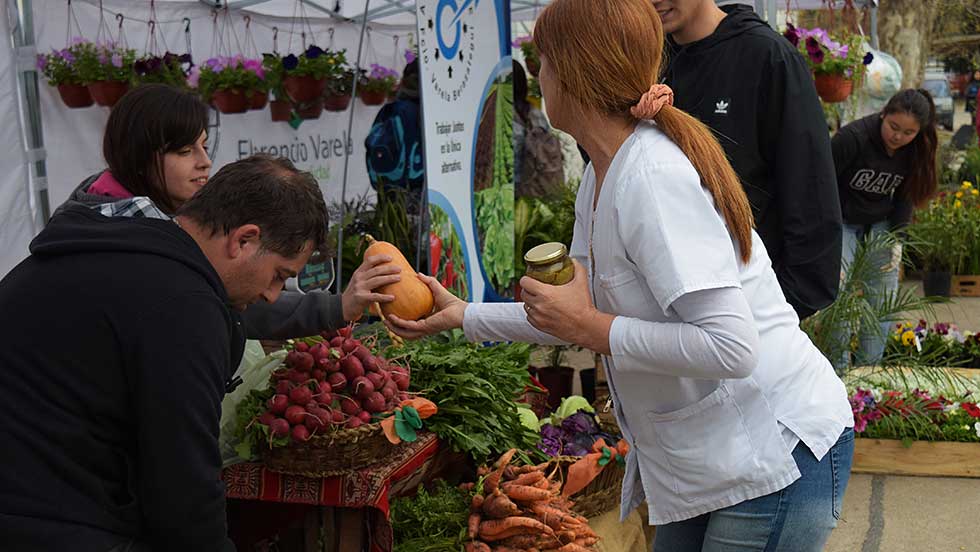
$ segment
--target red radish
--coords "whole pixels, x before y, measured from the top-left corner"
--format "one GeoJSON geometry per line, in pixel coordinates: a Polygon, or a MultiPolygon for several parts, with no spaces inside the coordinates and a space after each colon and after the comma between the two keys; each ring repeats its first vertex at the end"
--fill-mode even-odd
{"type": "Polygon", "coordinates": [[[275,414],[270,411],[266,411],[258,417],[258,422],[263,425],[270,426],[273,420],[277,419],[276,418],[275,414]]]}
{"type": "Polygon", "coordinates": [[[307,412],[304,407],[297,405],[291,405],[286,410],[285,417],[288,422],[292,425],[302,424],[306,416],[307,412]]]}
{"type": "Polygon", "coordinates": [[[383,412],[385,408],[385,398],[381,393],[375,392],[362,402],[365,411],[366,410],[372,413],[376,413],[383,412]]]}
{"type": "Polygon", "coordinates": [[[293,387],[292,383],[286,380],[282,380],[284,381],[279,381],[276,385],[276,392],[279,394],[288,395],[290,391],[291,391],[293,387]]]}
{"type": "Polygon", "coordinates": [[[301,384],[305,382],[309,379],[309,375],[296,369],[290,369],[288,376],[289,381],[297,384],[301,384]]]}
{"type": "Polygon", "coordinates": [[[305,342],[297,342],[294,348],[296,351],[301,352],[307,352],[310,350],[310,346],[305,342]]]}
{"type": "Polygon", "coordinates": [[[330,404],[333,398],[332,395],[332,387],[329,383],[325,382],[320,382],[318,385],[317,392],[314,396],[315,400],[323,404],[330,404]]]}
{"type": "Polygon", "coordinates": [[[353,327],[349,325],[337,329],[337,334],[344,338],[350,338],[353,333],[353,327]]]}
{"type": "Polygon", "coordinates": [[[275,437],[280,437],[284,436],[289,435],[290,431],[290,426],[287,420],[280,418],[275,418],[269,425],[270,430],[271,434],[275,437]]]}
{"type": "Polygon", "coordinates": [[[358,419],[359,417],[363,423],[367,424],[371,422],[371,415],[369,412],[365,411],[361,411],[358,415],[358,419]]]}
{"type": "Polygon", "coordinates": [[[326,368],[327,373],[336,372],[341,371],[341,366],[339,360],[330,360],[326,368]]]}
{"type": "Polygon", "coordinates": [[[357,417],[352,417],[347,421],[345,425],[347,428],[354,429],[364,425],[361,419],[357,417]]]}
{"type": "Polygon", "coordinates": [[[326,374],[325,370],[318,369],[314,369],[311,373],[313,379],[314,379],[318,382],[324,381],[326,374]]]}
{"type": "Polygon", "coordinates": [[[362,360],[362,364],[367,371],[373,372],[377,372],[381,371],[381,363],[377,357],[370,355],[363,359],[362,360]]]}
{"type": "Polygon", "coordinates": [[[354,416],[358,414],[362,409],[360,405],[354,400],[348,397],[345,397],[340,400],[341,410],[345,415],[354,416]]]}
{"type": "Polygon", "coordinates": [[[339,410],[333,410],[331,413],[331,423],[337,425],[342,425],[345,421],[345,415],[339,410]]]}
{"type": "Polygon", "coordinates": [[[397,387],[393,384],[388,384],[383,387],[380,391],[382,395],[386,401],[390,401],[397,396],[397,387]]]}
{"type": "Polygon", "coordinates": [[[345,339],[342,337],[338,335],[330,340],[330,346],[336,348],[340,348],[342,344],[343,344],[345,339]]]}
{"type": "Polygon", "coordinates": [[[353,353],[360,344],[359,340],[351,339],[345,339],[341,345],[341,349],[344,353],[349,354],[353,353]]]}
{"type": "Polygon", "coordinates": [[[374,387],[375,388],[380,388],[384,386],[385,380],[383,375],[379,373],[375,372],[368,372],[366,375],[367,379],[370,380],[374,387]]]}
{"type": "Polygon", "coordinates": [[[361,399],[365,399],[371,395],[375,390],[375,386],[367,377],[361,376],[352,380],[353,391],[356,397],[361,399]]]}
{"type": "Polygon", "coordinates": [[[362,363],[368,358],[372,356],[370,352],[367,348],[362,345],[358,345],[353,352],[354,356],[358,358],[362,363]]]}
{"type": "Polygon", "coordinates": [[[311,401],[313,394],[309,387],[305,386],[295,387],[289,394],[289,398],[292,403],[300,405],[304,405],[311,401]]]}
{"type": "Polygon", "coordinates": [[[284,394],[277,394],[268,400],[267,406],[272,413],[279,415],[284,414],[289,405],[289,398],[284,394]]]}
{"type": "Polygon", "coordinates": [[[303,425],[297,425],[292,428],[292,437],[294,441],[301,442],[305,442],[309,440],[310,436],[310,431],[303,425]]]}
{"type": "Polygon", "coordinates": [[[364,376],[365,372],[363,367],[358,359],[353,356],[348,356],[341,360],[342,369],[348,380],[352,380],[357,377],[364,376]]]}
{"type": "Polygon", "coordinates": [[[285,360],[286,365],[291,368],[295,367],[299,362],[298,358],[301,351],[293,350],[288,353],[285,360]]]}
{"type": "Polygon", "coordinates": [[[412,397],[410,393],[405,392],[401,392],[398,394],[398,398],[399,402],[408,401],[406,400],[411,400],[412,397]]]}
{"type": "Polygon", "coordinates": [[[309,410],[309,416],[306,417],[305,423],[306,427],[312,431],[320,430],[326,427],[331,418],[331,414],[324,409],[317,407],[309,410]]]}
{"type": "Polygon", "coordinates": [[[272,371],[271,376],[276,380],[280,380],[287,379],[289,372],[288,368],[283,367],[272,371]]]}
{"type": "Polygon", "coordinates": [[[314,357],[310,353],[306,352],[297,352],[296,354],[295,363],[293,367],[301,371],[306,372],[310,371],[314,363],[314,357]]]}
{"type": "Polygon", "coordinates": [[[326,380],[330,385],[334,392],[338,392],[342,391],[346,388],[347,384],[347,379],[342,372],[334,372],[329,375],[326,380]]]}
{"type": "Polygon", "coordinates": [[[329,345],[324,343],[320,343],[310,349],[309,352],[314,358],[314,361],[317,361],[322,358],[327,358],[329,351],[329,345]]]}
{"type": "Polygon", "coordinates": [[[325,330],[320,332],[320,336],[324,339],[328,341],[333,338],[337,336],[337,334],[335,330],[325,330]]]}
{"type": "Polygon", "coordinates": [[[406,369],[401,367],[395,367],[390,371],[391,379],[400,391],[406,391],[409,389],[410,379],[406,369]]]}

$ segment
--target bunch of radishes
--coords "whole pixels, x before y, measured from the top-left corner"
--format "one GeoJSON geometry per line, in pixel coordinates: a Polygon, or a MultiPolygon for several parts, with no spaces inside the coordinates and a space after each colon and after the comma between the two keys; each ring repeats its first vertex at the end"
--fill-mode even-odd
{"type": "Polygon", "coordinates": [[[314,434],[327,432],[334,428],[356,428],[374,421],[408,398],[410,372],[407,367],[393,364],[383,357],[374,355],[361,341],[352,337],[352,327],[348,326],[335,331],[324,332],[318,337],[297,341],[285,360],[285,366],[273,371],[271,381],[276,393],[267,402],[267,410],[257,417],[257,422],[269,427],[270,438],[291,436],[294,441],[305,442],[314,434]]]}

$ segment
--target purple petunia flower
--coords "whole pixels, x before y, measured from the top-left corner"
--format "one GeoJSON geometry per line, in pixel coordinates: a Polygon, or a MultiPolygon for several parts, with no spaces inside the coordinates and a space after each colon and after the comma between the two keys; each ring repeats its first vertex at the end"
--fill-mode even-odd
{"type": "Polygon", "coordinates": [[[156,57],[152,57],[146,61],[146,68],[148,72],[156,72],[161,67],[161,62],[160,58],[156,57]]]}
{"type": "Polygon", "coordinates": [[[206,61],[205,64],[212,72],[219,72],[225,69],[225,63],[224,59],[220,57],[215,58],[211,58],[206,61]]]}
{"type": "Polygon", "coordinates": [[[410,64],[411,63],[416,59],[416,55],[415,51],[410,49],[406,49],[404,53],[406,64],[410,64]]]}
{"type": "Polygon", "coordinates": [[[123,68],[123,62],[122,55],[118,53],[114,53],[111,57],[111,63],[114,67],[119,68],[123,68]]]}
{"type": "Polygon", "coordinates": [[[87,43],[87,40],[82,37],[78,36],[72,38],[71,43],[74,47],[75,46],[82,44],[87,43]]]}
{"type": "Polygon", "coordinates": [[[60,57],[69,64],[73,64],[75,62],[75,58],[73,54],[67,49],[63,49],[58,52],[59,57],[60,57]]]}
{"type": "Polygon", "coordinates": [[[868,52],[869,53],[866,53],[862,61],[863,65],[868,65],[873,61],[874,57],[872,53],[868,52]]]}
{"type": "Polygon", "coordinates": [[[285,70],[289,71],[294,69],[298,66],[299,60],[294,54],[290,54],[282,59],[282,64],[285,70]]]}
{"type": "Polygon", "coordinates": [[[190,71],[187,77],[187,81],[189,85],[193,88],[197,88],[198,86],[200,75],[200,70],[198,66],[194,66],[190,71]]]}
{"type": "MultiPolygon", "coordinates": [[[[794,47],[798,46],[800,38],[800,34],[798,30],[791,24],[787,22],[787,28],[783,35],[794,47]]],[[[515,47],[520,45],[515,43],[515,47]]]]}
{"type": "Polygon", "coordinates": [[[304,54],[307,59],[314,59],[325,53],[320,47],[314,45],[309,46],[304,54]]]}
{"type": "Polygon", "coordinates": [[[47,65],[47,57],[43,54],[38,54],[36,58],[36,68],[40,71],[44,71],[47,65]]]}

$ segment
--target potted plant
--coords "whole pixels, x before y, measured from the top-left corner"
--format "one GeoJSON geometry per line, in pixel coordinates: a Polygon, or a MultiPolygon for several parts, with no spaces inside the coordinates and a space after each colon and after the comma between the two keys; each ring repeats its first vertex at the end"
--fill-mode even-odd
{"type": "Polygon", "coordinates": [[[352,97],[352,92],[354,81],[354,71],[350,68],[345,66],[343,70],[336,73],[328,80],[326,89],[324,95],[324,105],[325,109],[336,112],[345,111],[350,104],[352,97]]]}
{"type": "Polygon", "coordinates": [[[80,41],[69,47],[61,50],[53,50],[48,54],[38,54],[36,68],[46,78],[49,85],[56,87],[63,102],[68,108],[78,108],[87,107],[93,105],[93,100],[86,85],[80,78],[76,64],[80,41]]]}
{"type": "Polygon", "coordinates": [[[146,56],[135,61],[133,67],[137,82],[141,84],[148,83],[159,83],[182,88],[187,88],[187,78],[193,66],[191,55],[187,54],[178,55],[167,51],[163,56],[146,56]]]}
{"type": "Polygon", "coordinates": [[[265,75],[261,61],[254,59],[245,59],[240,55],[232,57],[220,57],[208,59],[198,71],[196,66],[190,77],[202,97],[212,103],[221,113],[242,113],[250,110],[252,93],[266,93],[265,75]]]}
{"type": "Polygon", "coordinates": [[[871,52],[863,54],[860,37],[856,35],[848,35],[836,40],[823,29],[819,28],[807,29],[797,28],[788,23],[784,35],[804,56],[813,74],[818,94],[825,102],[832,103],[844,101],[851,93],[855,79],[859,79],[867,66],[873,59],[871,52]]]}
{"type": "Polygon", "coordinates": [[[269,103],[272,121],[282,122],[289,121],[292,110],[292,105],[286,92],[283,86],[283,81],[285,74],[281,58],[277,54],[271,53],[265,53],[263,57],[262,65],[265,72],[266,83],[269,91],[272,95],[272,99],[269,103]]]}
{"type": "Polygon", "coordinates": [[[80,79],[87,84],[92,97],[98,105],[109,107],[113,106],[129,88],[134,76],[134,64],[136,57],[135,50],[127,48],[113,42],[95,44],[87,42],[78,43],[77,63],[80,79]]]}
{"type": "Polygon", "coordinates": [[[358,85],[358,94],[361,100],[367,105],[380,105],[384,103],[389,93],[393,91],[397,82],[399,75],[397,71],[378,64],[371,64],[371,69],[370,73],[363,70],[358,85]]]}
{"type": "MultiPolygon", "coordinates": [[[[918,260],[924,273],[923,283],[925,295],[949,297],[952,273],[958,268],[970,251],[971,228],[968,219],[976,214],[970,212],[970,205],[977,203],[975,195],[961,191],[954,193],[942,192],[929,203],[928,207],[917,212],[913,221],[907,228],[908,243],[918,260]],[[964,210],[964,200],[968,202],[964,210]]],[[[973,212],[978,209],[973,205],[973,212]]]]}
{"type": "Polygon", "coordinates": [[[288,96],[296,103],[303,103],[312,102],[317,99],[323,94],[327,80],[336,70],[336,57],[328,52],[315,45],[310,45],[299,57],[291,53],[282,59],[282,64],[285,72],[283,82],[284,88],[288,96]]]}

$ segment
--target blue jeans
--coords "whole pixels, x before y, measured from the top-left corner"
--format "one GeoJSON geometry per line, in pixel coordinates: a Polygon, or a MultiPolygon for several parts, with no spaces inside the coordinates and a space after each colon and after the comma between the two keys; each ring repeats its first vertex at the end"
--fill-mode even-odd
{"type": "Polygon", "coordinates": [[[800,441],[792,453],[802,476],[783,490],[687,520],[657,527],[653,552],[820,552],[840,517],[845,490],[849,479],[854,447],[854,433],[852,428],[847,428],[823,459],[818,461],[808,447],[800,441]]]}
{"type": "MultiPolygon", "coordinates": [[[[859,366],[874,365],[880,363],[893,322],[889,320],[883,320],[875,327],[844,328],[840,339],[849,339],[851,334],[856,333],[858,337],[858,346],[852,365],[859,366]]],[[[846,270],[852,263],[859,243],[889,231],[889,223],[884,221],[871,225],[843,224],[842,257],[842,270],[846,270]]],[[[898,265],[886,270],[875,271],[875,276],[865,283],[870,291],[869,302],[873,308],[879,309],[887,297],[894,295],[898,288],[898,265]]],[[[886,250],[868,252],[869,261],[879,268],[891,263],[891,250],[886,250]]],[[[851,365],[849,355],[846,351],[842,358],[838,360],[838,370],[851,365]]]]}

